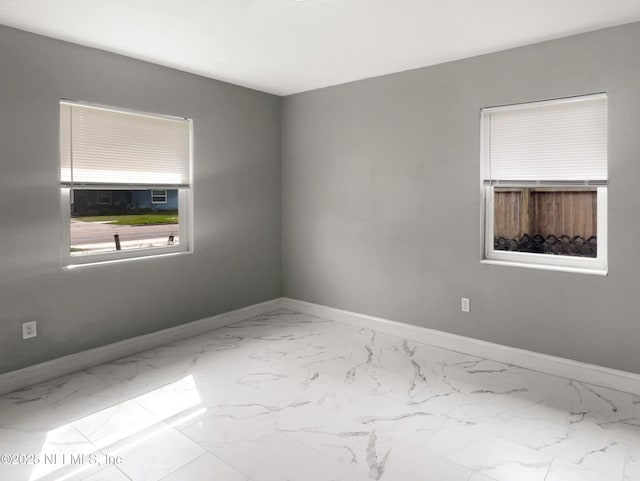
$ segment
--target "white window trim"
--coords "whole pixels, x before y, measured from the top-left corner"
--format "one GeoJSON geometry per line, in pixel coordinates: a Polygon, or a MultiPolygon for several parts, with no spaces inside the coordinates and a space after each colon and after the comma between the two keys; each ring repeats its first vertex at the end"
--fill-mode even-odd
{"type": "Polygon", "coordinates": [[[494,217],[493,213],[494,197],[494,187],[488,186],[483,186],[484,204],[483,214],[484,220],[483,229],[485,233],[484,240],[484,255],[480,262],[487,264],[507,265],[518,267],[530,267],[543,269],[603,275],[608,273],[607,261],[608,257],[607,228],[607,186],[597,186],[597,237],[598,241],[596,258],[587,258],[583,257],[496,250],[494,248],[494,217]]]}
{"type": "MultiPolygon", "coordinates": [[[[194,250],[193,213],[192,205],[193,199],[193,153],[194,149],[193,128],[193,120],[180,117],[146,113],[132,110],[104,106],[87,102],[70,101],[62,99],[61,103],[85,105],[112,111],[148,116],[153,118],[182,119],[188,121],[189,129],[189,177],[187,186],[179,185],[169,187],[178,190],[178,232],[179,244],[159,247],[141,248],[107,252],[93,253],[71,256],[71,209],[70,186],[64,186],[59,176],[61,208],[61,240],[60,244],[61,252],[60,259],[63,268],[70,268],[146,258],[178,254],[190,253],[194,250]]],[[[86,185],[77,187],[84,189],[109,190],[125,189],[154,190],[168,190],[168,186],[150,185],[111,185],[101,184],[93,186],[86,185]]]]}
{"type": "Polygon", "coordinates": [[[192,248],[191,238],[192,238],[190,201],[192,196],[191,189],[179,189],[178,194],[179,219],[178,230],[179,244],[156,247],[130,249],[117,251],[71,255],[71,237],[70,224],[71,216],[70,189],[64,186],[61,190],[62,221],[61,230],[62,234],[61,245],[61,259],[63,267],[70,267],[87,264],[94,264],[118,260],[132,259],[170,254],[190,252],[192,248]]]}
{"type": "MultiPolygon", "coordinates": [[[[608,186],[597,186],[597,257],[593,258],[496,250],[494,248],[494,186],[485,184],[484,173],[484,166],[489,159],[485,159],[485,114],[497,110],[529,107],[533,102],[522,104],[485,108],[480,111],[480,150],[481,154],[480,173],[481,194],[483,199],[481,203],[481,230],[484,234],[482,238],[482,256],[480,262],[484,264],[538,269],[567,272],[600,275],[604,276],[608,275],[608,202],[607,198],[608,186]]],[[[534,103],[539,104],[553,104],[567,102],[579,101],[588,96],[579,96],[574,98],[556,99],[534,103]]],[[[563,187],[560,182],[555,187],[563,187]]],[[[591,95],[596,97],[603,94],[591,95]]],[[[509,187],[504,184],[500,187],[509,187]]]]}
{"type": "Polygon", "coordinates": [[[151,203],[154,204],[166,204],[168,201],[168,193],[167,189],[151,189],[151,203]],[[154,196],[155,198],[154,192],[158,192],[160,191],[164,192],[164,200],[162,201],[154,201],[154,196]]]}

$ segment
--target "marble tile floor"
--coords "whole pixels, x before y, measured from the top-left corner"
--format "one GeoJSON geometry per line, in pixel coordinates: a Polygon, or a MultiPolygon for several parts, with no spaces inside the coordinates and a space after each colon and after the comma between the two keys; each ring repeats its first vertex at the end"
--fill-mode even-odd
{"type": "Polygon", "coordinates": [[[368,330],[282,310],[70,375],[0,397],[0,480],[7,481],[414,481],[640,481],[640,397],[450,351],[368,330]]]}

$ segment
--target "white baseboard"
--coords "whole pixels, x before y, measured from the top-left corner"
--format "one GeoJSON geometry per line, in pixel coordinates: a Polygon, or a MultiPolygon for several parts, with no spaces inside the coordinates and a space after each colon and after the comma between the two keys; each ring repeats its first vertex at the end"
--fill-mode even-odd
{"type": "Polygon", "coordinates": [[[163,330],[84,351],[0,375],[0,395],[64,375],[200,334],[243,320],[270,312],[279,308],[286,308],[300,313],[370,329],[446,349],[493,360],[549,374],[640,395],[640,375],[502,345],[431,329],[288,298],[279,298],[163,330]]]}
{"type": "Polygon", "coordinates": [[[589,383],[624,392],[640,395],[640,375],[590,364],[516,348],[435,330],[316,304],[282,297],[282,307],[305,314],[370,329],[434,346],[501,362],[561,377],[589,383]]]}
{"type": "Polygon", "coordinates": [[[236,322],[258,316],[277,309],[281,307],[281,298],[275,299],[184,324],[148,334],[139,336],[92,349],[69,355],[21,369],[2,374],[0,374],[0,394],[7,393],[58,377],[144,351],[183,339],[207,332],[236,322]]]}

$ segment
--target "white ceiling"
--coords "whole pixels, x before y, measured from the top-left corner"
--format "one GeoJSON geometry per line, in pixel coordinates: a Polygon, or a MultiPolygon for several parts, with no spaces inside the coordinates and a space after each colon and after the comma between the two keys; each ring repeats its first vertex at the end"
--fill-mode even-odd
{"type": "Polygon", "coordinates": [[[0,0],[0,24],[114,52],[276,94],[285,95],[379,75],[406,70],[640,20],[640,0],[268,0],[0,0]]]}

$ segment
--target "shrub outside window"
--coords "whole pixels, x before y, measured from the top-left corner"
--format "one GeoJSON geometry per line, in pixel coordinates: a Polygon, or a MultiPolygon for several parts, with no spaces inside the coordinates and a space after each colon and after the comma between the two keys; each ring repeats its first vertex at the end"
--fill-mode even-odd
{"type": "Polygon", "coordinates": [[[186,251],[190,249],[189,228],[191,161],[191,120],[182,118],[149,114],[64,100],[60,102],[60,169],[63,231],[62,258],[65,265],[81,264],[186,251]]]}
{"type": "Polygon", "coordinates": [[[596,94],[572,98],[482,109],[482,173],[484,204],[484,260],[493,263],[605,274],[607,270],[607,94],[596,94]]]}

